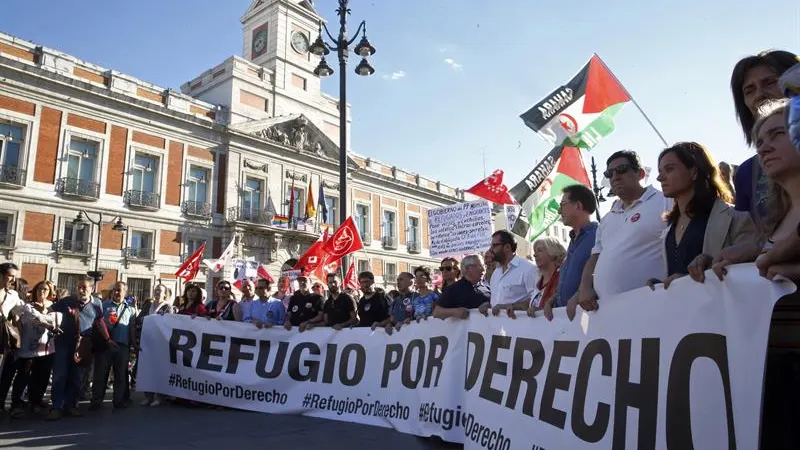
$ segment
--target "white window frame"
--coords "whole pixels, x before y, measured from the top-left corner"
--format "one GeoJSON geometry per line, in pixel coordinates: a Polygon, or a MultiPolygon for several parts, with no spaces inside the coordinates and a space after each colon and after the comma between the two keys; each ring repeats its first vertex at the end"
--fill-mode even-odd
{"type": "Polygon", "coordinates": [[[102,195],[102,187],[104,183],[105,172],[102,169],[106,143],[106,139],[105,135],[84,130],[78,131],[71,129],[66,129],[65,135],[62,158],[61,178],[68,178],[69,157],[71,153],[70,147],[73,138],[86,141],[95,142],[97,145],[97,152],[95,158],[95,165],[93,173],[93,180],[81,180],[97,183],[101,186],[100,192],[102,195]]]}
{"type": "MultiPolygon", "coordinates": [[[[297,215],[298,211],[296,210],[294,211],[295,215],[298,219],[305,219],[306,200],[307,200],[306,184],[302,182],[299,186],[295,180],[294,189],[301,191],[300,192],[300,208],[299,208],[302,213],[301,215],[297,215]]],[[[290,193],[292,188],[292,184],[293,183],[289,182],[285,184],[285,188],[283,194],[284,198],[282,201],[282,205],[284,205],[283,211],[288,215],[289,211],[289,206],[287,202],[291,199],[290,193]]],[[[289,217],[290,223],[293,217],[289,217]]]]}
{"type": "Polygon", "coordinates": [[[418,245],[419,250],[421,250],[422,231],[421,228],[422,225],[421,216],[415,213],[409,213],[406,210],[406,234],[407,232],[406,241],[407,245],[412,242],[410,238],[411,236],[409,232],[411,230],[410,223],[411,219],[413,218],[417,220],[417,226],[415,230],[414,242],[418,245]]]}
{"type": "MultiPolygon", "coordinates": [[[[325,223],[329,225],[335,227],[339,225],[338,217],[339,213],[340,203],[340,199],[338,195],[333,195],[325,194],[323,200],[324,201],[329,198],[334,199],[334,206],[332,211],[331,208],[328,208],[328,217],[329,221],[325,223]]],[[[317,204],[317,212],[321,211],[321,207],[317,204]]],[[[322,220],[320,216],[320,223],[322,220]]]]}
{"type": "Polygon", "coordinates": [[[360,273],[364,271],[371,271],[370,259],[358,259],[356,263],[356,273],[353,275],[357,278],[360,273]],[[366,269],[365,270],[361,270],[360,266],[362,263],[366,265],[366,269]]]}
{"type": "Polygon", "coordinates": [[[196,201],[188,198],[188,184],[187,182],[190,176],[190,171],[193,166],[206,170],[208,174],[208,178],[205,180],[207,197],[206,203],[213,206],[214,190],[213,178],[214,178],[213,164],[206,160],[190,158],[184,158],[183,178],[181,197],[182,201],[196,201]]]}
{"type": "Polygon", "coordinates": [[[135,227],[129,227],[127,234],[127,240],[125,248],[132,248],[133,237],[134,233],[146,233],[151,235],[151,243],[152,247],[149,248],[153,251],[153,257],[155,260],[156,256],[156,250],[158,247],[158,243],[156,242],[158,234],[155,230],[135,227]]]}
{"type": "Polygon", "coordinates": [[[140,187],[133,186],[134,172],[137,168],[135,165],[135,161],[137,154],[149,156],[155,159],[155,164],[151,169],[156,172],[153,184],[155,190],[151,193],[159,194],[161,203],[164,199],[162,194],[164,191],[162,184],[164,179],[163,168],[165,160],[165,156],[163,151],[151,150],[151,147],[143,147],[139,145],[131,146],[131,155],[129,160],[127,190],[134,190],[141,191],[140,187]]]}
{"type": "Polygon", "coordinates": [[[369,237],[369,242],[364,242],[365,245],[370,245],[375,238],[372,233],[372,205],[365,201],[356,201],[353,208],[354,216],[357,211],[359,206],[366,207],[367,211],[366,221],[366,229],[360,230],[364,235],[369,237]]]}
{"type": "Polygon", "coordinates": [[[395,284],[398,273],[398,266],[399,266],[397,262],[384,261],[383,265],[384,265],[383,269],[384,279],[387,284],[395,284]],[[392,276],[387,280],[387,274],[389,274],[388,268],[390,265],[394,265],[394,271],[392,276]]]}
{"type": "MultiPolygon", "coordinates": [[[[38,132],[38,125],[32,120],[30,116],[24,115],[8,110],[0,110],[0,121],[6,122],[15,125],[24,126],[24,141],[21,147],[18,168],[25,170],[27,170],[28,162],[30,159],[31,144],[34,135],[34,131],[38,132]],[[35,126],[37,130],[33,130],[35,126]]],[[[0,161],[0,164],[4,164],[4,161],[0,161]]],[[[2,155],[5,155],[4,150],[2,155]]]]}
{"type": "Polygon", "coordinates": [[[183,244],[184,251],[183,253],[187,255],[187,257],[202,246],[202,243],[208,240],[195,236],[185,236],[183,244]],[[200,244],[196,248],[192,249],[190,245],[190,241],[196,241],[200,244]]]}
{"type": "MultiPolygon", "coordinates": [[[[16,167],[20,169],[24,169],[26,165],[28,145],[29,141],[29,131],[30,127],[29,123],[24,122],[14,119],[7,118],[3,115],[0,115],[0,123],[23,129],[22,130],[22,136],[20,139],[20,146],[18,159],[16,167]]],[[[6,162],[7,148],[8,142],[17,142],[17,140],[12,139],[0,138],[0,166],[5,166],[6,162]]]]}
{"type": "Polygon", "coordinates": [[[8,228],[6,232],[7,235],[13,235],[15,239],[11,239],[7,246],[14,246],[16,242],[17,237],[16,232],[18,226],[17,224],[18,216],[17,211],[9,210],[0,210],[0,218],[5,217],[9,217],[8,224],[8,228]]]}
{"type": "Polygon", "coordinates": [[[398,234],[398,216],[399,218],[398,209],[389,207],[383,206],[381,208],[381,237],[394,237],[395,239],[399,239],[398,234]],[[391,235],[387,236],[385,232],[387,228],[386,226],[385,213],[388,212],[394,214],[394,224],[391,235]]]}
{"type": "Polygon", "coordinates": [[[267,201],[267,187],[268,185],[266,177],[247,172],[243,172],[241,195],[239,199],[239,205],[243,213],[244,211],[244,194],[250,190],[247,187],[247,181],[252,180],[258,181],[260,184],[259,204],[255,210],[257,216],[265,212],[267,201]]]}

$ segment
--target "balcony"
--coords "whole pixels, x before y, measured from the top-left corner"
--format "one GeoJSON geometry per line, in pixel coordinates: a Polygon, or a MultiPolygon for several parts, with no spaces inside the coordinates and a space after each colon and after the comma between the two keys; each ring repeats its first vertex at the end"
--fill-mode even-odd
{"type": "Polygon", "coordinates": [[[273,217],[274,216],[266,214],[264,211],[245,209],[238,207],[233,207],[228,209],[228,221],[240,222],[244,222],[261,225],[271,226],[273,217]]]}
{"type": "Polygon", "coordinates": [[[181,212],[187,216],[200,218],[207,219],[211,218],[212,213],[210,204],[205,202],[189,201],[184,201],[181,206],[181,212]]]}
{"type": "Polygon", "coordinates": [[[383,236],[382,239],[382,245],[384,249],[389,249],[393,250],[397,249],[397,238],[394,236],[383,236]]]}
{"type": "Polygon", "coordinates": [[[125,267],[127,270],[132,262],[145,264],[152,269],[152,268],[155,263],[155,252],[153,248],[131,247],[123,248],[123,255],[125,263],[125,267]]]}
{"type": "Polygon", "coordinates": [[[94,200],[99,199],[100,189],[100,184],[90,180],[84,180],[76,178],[63,177],[59,179],[56,186],[56,190],[62,195],[94,200]]]}
{"type": "Polygon", "coordinates": [[[421,253],[421,246],[419,242],[420,241],[415,240],[413,241],[408,241],[407,246],[408,253],[414,254],[418,254],[421,253]]]}
{"type": "Polygon", "coordinates": [[[65,256],[70,257],[78,257],[87,260],[91,257],[92,245],[90,241],[70,240],[65,240],[64,239],[53,242],[53,249],[56,255],[55,256],[56,262],[60,262],[61,258],[65,256]]]}
{"type": "Polygon", "coordinates": [[[0,248],[13,248],[15,244],[15,236],[14,234],[4,233],[0,233],[0,248]]]}
{"type": "Polygon", "coordinates": [[[130,207],[135,208],[151,210],[158,210],[160,207],[160,193],[134,190],[125,191],[124,198],[125,203],[130,207]]]}
{"type": "Polygon", "coordinates": [[[26,177],[26,170],[20,168],[16,166],[0,165],[0,185],[2,185],[19,188],[24,186],[26,177]]]}

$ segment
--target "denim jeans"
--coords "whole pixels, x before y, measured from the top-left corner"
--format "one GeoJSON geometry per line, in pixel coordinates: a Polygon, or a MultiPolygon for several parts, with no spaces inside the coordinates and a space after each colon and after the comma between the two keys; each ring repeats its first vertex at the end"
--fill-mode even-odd
{"type": "Polygon", "coordinates": [[[113,401],[114,405],[122,404],[126,399],[126,395],[128,379],[128,367],[130,356],[130,347],[126,344],[118,343],[118,348],[110,348],[99,354],[95,361],[95,366],[92,387],[92,404],[99,404],[104,400],[106,388],[110,371],[113,370],[114,375],[113,388],[113,401]]]}
{"type": "Polygon", "coordinates": [[[74,345],[57,345],[53,363],[53,376],[51,397],[52,401],[52,409],[57,410],[65,410],[76,406],[81,383],[81,368],[73,362],[74,345]]]}

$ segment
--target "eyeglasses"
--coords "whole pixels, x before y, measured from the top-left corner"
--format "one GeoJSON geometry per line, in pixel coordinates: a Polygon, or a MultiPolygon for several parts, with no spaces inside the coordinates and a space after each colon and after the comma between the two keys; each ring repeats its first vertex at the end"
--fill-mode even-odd
{"type": "Polygon", "coordinates": [[[613,168],[609,168],[603,172],[604,177],[609,179],[613,176],[615,172],[619,175],[623,175],[634,169],[630,164],[622,164],[613,168]]]}
{"type": "Polygon", "coordinates": [[[441,271],[450,271],[455,270],[455,267],[451,266],[443,266],[438,269],[441,271]]]}

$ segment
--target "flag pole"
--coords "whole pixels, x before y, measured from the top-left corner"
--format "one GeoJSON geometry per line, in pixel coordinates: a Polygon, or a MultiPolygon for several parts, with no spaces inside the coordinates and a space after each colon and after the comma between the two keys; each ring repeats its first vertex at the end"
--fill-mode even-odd
{"type": "Polygon", "coordinates": [[[631,101],[637,109],[645,119],[649,125],[657,135],[662,142],[665,147],[669,147],[669,145],[664,137],[638,103],[625,86],[610,69],[605,63],[599,55],[595,52],[594,56],[597,56],[598,59],[603,65],[609,74],[610,73],[617,83],[620,85],[631,100],[631,101]]]}

